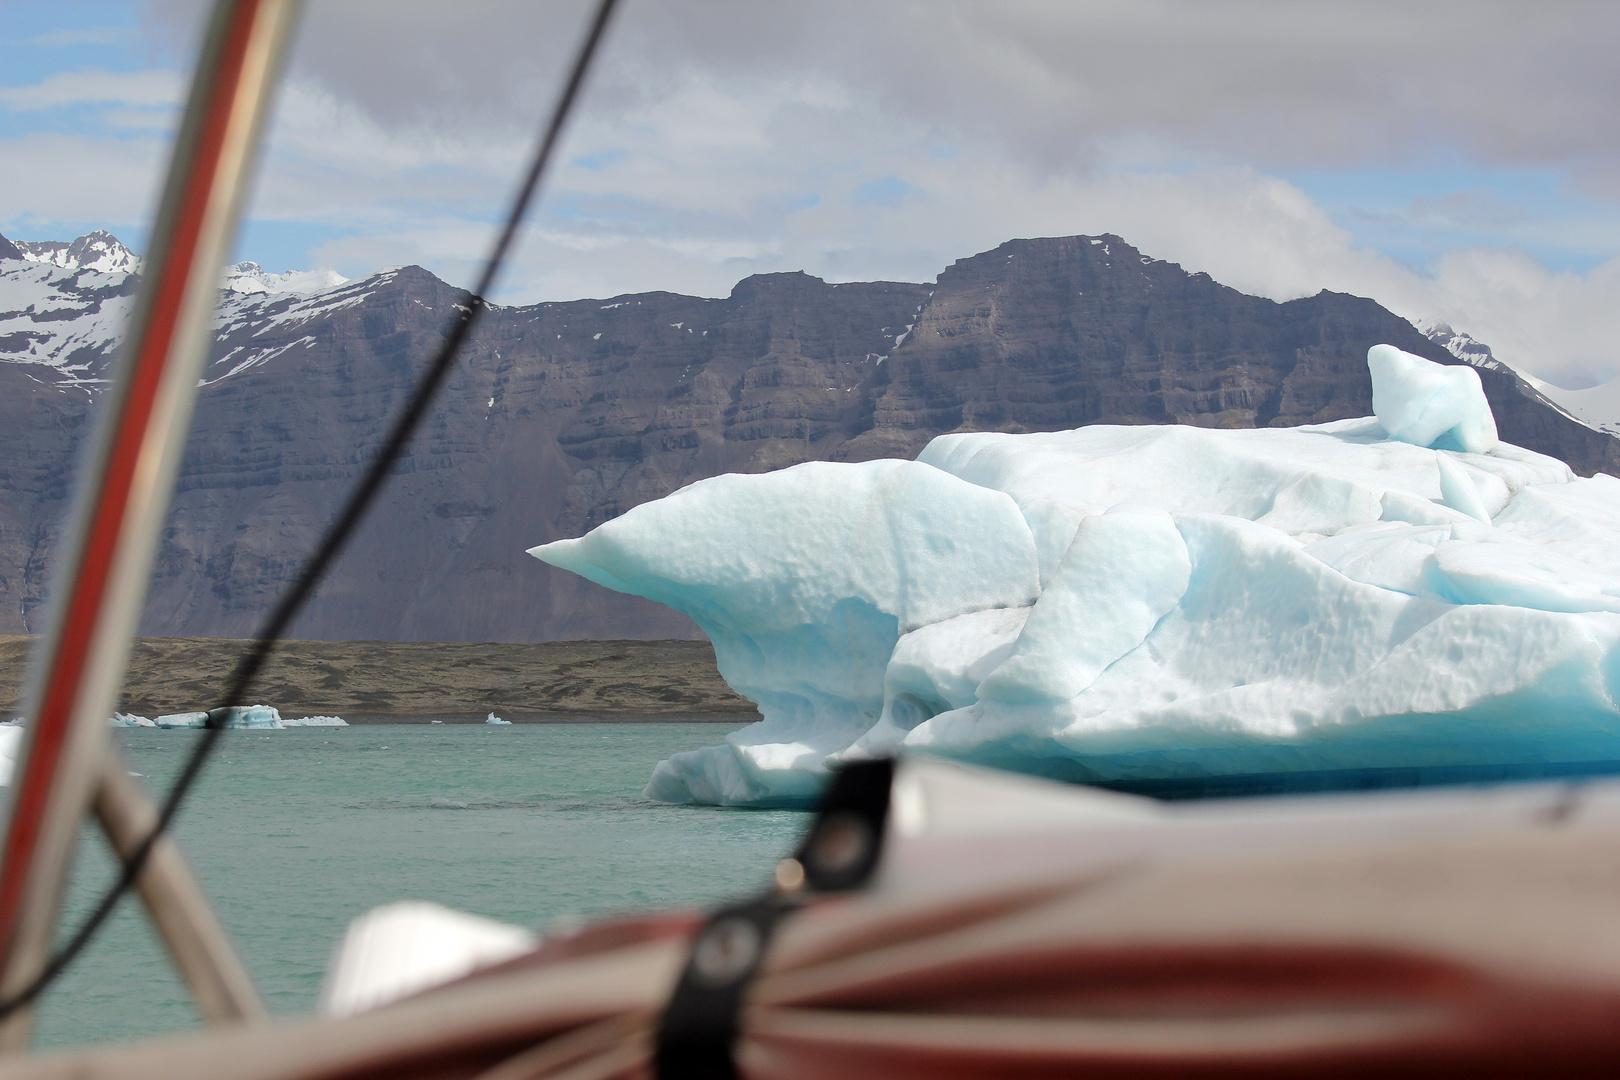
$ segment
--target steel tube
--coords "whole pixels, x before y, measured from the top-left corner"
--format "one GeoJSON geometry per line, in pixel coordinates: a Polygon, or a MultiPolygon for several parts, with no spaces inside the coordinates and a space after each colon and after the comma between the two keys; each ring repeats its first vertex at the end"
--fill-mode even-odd
{"type": "MultiPolygon", "coordinates": [[[[213,1024],[264,1019],[267,1014],[260,997],[204,894],[195,882],[175,842],[166,835],[154,844],[137,884],[142,900],[205,1020],[213,1024]]],[[[109,747],[93,807],[113,850],[123,859],[131,855],[158,822],[157,809],[128,772],[120,754],[109,747]]]]}
{"type": "MultiPolygon", "coordinates": [[[[105,761],[107,716],[115,708],[159,533],[166,515],[201,373],[207,361],[222,264],[232,242],[266,107],[298,6],[297,0],[220,0],[214,9],[174,152],[133,316],[112,386],[100,406],[97,435],[84,464],[74,518],[53,593],[53,619],[32,664],[27,733],[12,786],[0,858],[0,999],[10,999],[30,986],[46,965],[71,854],[105,761]]],[[[0,1025],[0,1047],[18,1048],[29,1038],[30,1010],[21,1008],[0,1025]]]]}

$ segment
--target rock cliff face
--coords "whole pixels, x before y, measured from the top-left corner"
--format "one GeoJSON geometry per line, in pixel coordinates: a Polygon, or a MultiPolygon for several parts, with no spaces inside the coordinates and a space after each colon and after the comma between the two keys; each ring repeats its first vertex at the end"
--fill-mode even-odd
{"type": "MultiPolygon", "coordinates": [[[[1092,423],[1297,424],[1371,413],[1366,348],[1381,341],[1448,363],[1460,360],[1372,301],[1330,293],[1282,304],[1244,295],[1104,236],[1017,241],[950,266],[935,284],[827,283],[800,273],[752,276],[722,300],[659,293],[496,310],[489,315],[379,505],[294,632],[305,638],[468,641],[691,636],[696,628],[663,608],[607,592],[527,558],[525,547],[579,532],[694,480],[724,471],[765,471],[807,460],[912,456],[934,435],[953,430],[1042,430],[1092,423]]],[[[462,294],[419,268],[404,268],[310,294],[225,294],[218,340],[158,561],[142,630],[152,636],[246,636],[274,601],[371,453],[462,294]]],[[[0,261],[0,632],[37,631],[72,474],[113,350],[107,330],[133,286],[129,277],[52,264],[0,261]]],[[[1480,368],[1504,438],[1566,459],[1580,471],[1620,471],[1620,442],[1564,417],[1503,366],[1480,368]]]]}
{"type": "MultiPolygon", "coordinates": [[[[1373,301],[1329,292],[1283,304],[1243,294],[1178,266],[1149,258],[1115,236],[1013,241],[948,267],[875,391],[869,428],[853,436],[845,452],[850,457],[913,456],[937,433],[956,430],[1054,430],[1090,424],[1174,423],[1216,427],[1289,426],[1372,414],[1371,385],[1366,366],[1366,348],[1382,341],[1443,363],[1461,360],[1373,301]]],[[[1571,420],[1503,365],[1490,360],[1478,366],[1504,439],[1563,458],[1582,473],[1620,470],[1620,442],[1571,420]]]]}

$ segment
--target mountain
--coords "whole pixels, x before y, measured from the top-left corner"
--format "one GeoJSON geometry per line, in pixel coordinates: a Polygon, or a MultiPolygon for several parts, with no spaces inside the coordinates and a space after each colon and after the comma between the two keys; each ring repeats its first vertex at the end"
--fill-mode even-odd
{"type": "MultiPolygon", "coordinates": [[[[1518,373],[1530,386],[1560,412],[1586,426],[1611,435],[1620,435],[1620,379],[1577,390],[1570,390],[1542,381],[1524,373],[1518,373]]],[[[1453,355],[1475,366],[1505,371],[1510,369],[1494,357],[1489,347],[1444,323],[1435,323],[1422,327],[1427,337],[1443,347],[1453,355]]]]}
{"type": "Polygon", "coordinates": [[[1569,390],[1549,385],[1538,386],[1538,390],[1563,412],[1587,426],[1614,435],[1620,435],[1620,380],[1612,380],[1595,386],[1578,390],[1569,390]]]}
{"type": "Polygon", "coordinates": [[[1489,346],[1443,322],[1415,324],[1431,342],[1439,345],[1455,357],[1473,366],[1495,370],[1510,370],[1509,366],[1496,359],[1489,346]]]}
{"type": "Polygon", "coordinates": [[[70,242],[50,241],[18,241],[13,244],[21,258],[38,263],[72,269],[90,270],[105,273],[134,273],[140,270],[140,260],[110,233],[99,230],[70,242]]]}
{"type": "MultiPolygon", "coordinates": [[[[1093,423],[1178,423],[1233,427],[1317,422],[1371,413],[1365,349],[1383,341],[1448,364],[1463,361],[1373,301],[1331,292],[1282,304],[1246,295],[1141,253],[1115,235],[1014,241],[949,266],[934,283],[828,283],[802,273],[753,275],[720,300],[656,293],[492,309],[379,504],[293,633],[303,638],[472,641],[693,636],[695,627],[663,608],[603,590],[526,557],[525,547],[582,531],[689,482],[724,471],[764,471],[806,461],[914,455],[933,435],[952,430],[1043,430],[1093,423]]],[[[141,629],[150,636],[246,636],[271,605],[366,462],[464,293],[413,266],[336,284],[281,278],[277,289],[242,268],[222,297],[217,351],[208,369],[141,629]]],[[[0,261],[0,631],[37,630],[72,474],[134,288],[133,276],[53,263],[0,261]]],[[[1620,441],[1573,421],[1502,364],[1478,365],[1504,438],[1563,458],[1582,472],[1620,471],[1620,441]]]]}

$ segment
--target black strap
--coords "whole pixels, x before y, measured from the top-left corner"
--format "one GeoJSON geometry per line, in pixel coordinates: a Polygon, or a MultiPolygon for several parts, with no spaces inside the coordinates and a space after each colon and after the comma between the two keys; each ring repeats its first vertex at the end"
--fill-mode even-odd
{"type": "Polygon", "coordinates": [[[833,776],[811,828],[795,855],[777,868],[777,887],[756,898],[717,910],[693,939],[688,961],[658,1026],[655,1059],[657,1080],[739,1080],[733,1056],[738,1019],[746,993],[759,970],[775,927],[802,904],[806,895],[857,890],[869,880],[881,857],[894,764],[890,758],[847,764],[833,776]]]}

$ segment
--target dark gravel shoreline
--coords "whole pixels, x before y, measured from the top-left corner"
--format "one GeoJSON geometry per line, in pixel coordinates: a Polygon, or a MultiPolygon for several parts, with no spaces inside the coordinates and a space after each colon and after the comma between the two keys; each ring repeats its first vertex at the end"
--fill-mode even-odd
{"type": "MultiPolygon", "coordinates": [[[[288,715],[338,715],[352,723],[428,721],[482,722],[490,711],[512,722],[648,721],[650,715],[683,722],[710,721],[738,724],[756,717],[752,704],[733,693],[716,672],[712,647],[706,642],[665,641],[578,641],[531,644],[484,643],[287,641],[271,661],[251,697],[288,715]]],[[[211,706],[247,642],[205,638],[144,638],[135,642],[120,710],[150,716],[211,706]]],[[[0,709],[16,713],[30,637],[0,635],[0,709]]]]}

